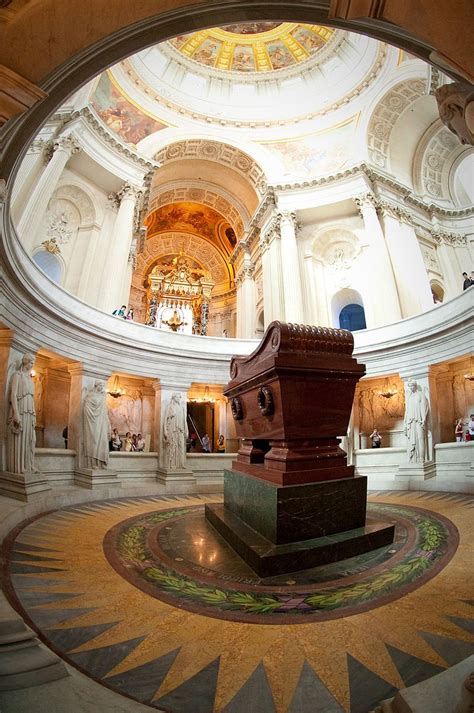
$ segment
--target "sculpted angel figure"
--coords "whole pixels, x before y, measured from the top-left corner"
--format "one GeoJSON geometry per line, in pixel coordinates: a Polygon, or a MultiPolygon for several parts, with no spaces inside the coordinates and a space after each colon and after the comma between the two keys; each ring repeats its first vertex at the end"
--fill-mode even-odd
{"type": "Polygon", "coordinates": [[[8,435],[7,446],[7,471],[14,473],[23,473],[36,472],[34,465],[34,458],[36,439],[35,431],[36,419],[34,392],[34,384],[30,374],[35,359],[30,353],[25,353],[17,365],[11,381],[9,393],[8,435]]]}
{"type": "Polygon", "coordinates": [[[166,467],[170,469],[184,469],[186,466],[186,441],[188,437],[188,430],[185,409],[179,393],[173,393],[166,410],[163,426],[163,437],[166,453],[166,467]]]}

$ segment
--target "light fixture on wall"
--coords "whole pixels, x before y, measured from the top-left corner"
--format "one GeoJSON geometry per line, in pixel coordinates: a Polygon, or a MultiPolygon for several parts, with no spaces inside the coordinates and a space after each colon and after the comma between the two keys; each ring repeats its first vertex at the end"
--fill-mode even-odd
{"type": "Polygon", "coordinates": [[[388,389],[389,390],[381,391],[377,391],[378,395],[384,398],[389,399],[398,394],[398,390],[396,389],[392,390],[388,389]]]}
{"type": "Polygon", "coordinates": [[[188,398],[188,401],[192,403],[214,403],[218,400],[214,398],[212,398],[211,399],[209,386],[206,385],[205,389],[204,390],[204,395],[199,397],[194,397],[188,398]]]}
{"type": "Polygon", "coordinates": [[[119,379],[117,375],[114,378],[112,385],[110,389],[107,389],[107,394],[108,394],[114,398],[118,398],[122,396],[126,393],[125,389],[120,387],[119,384],[119,379]]]}
{"type": "Polygon", "coordinates": [[[465,374],[464,373],[464,378],[470,381],[474,381],[474,374],[472,371],[471,373],[465,374]]]}

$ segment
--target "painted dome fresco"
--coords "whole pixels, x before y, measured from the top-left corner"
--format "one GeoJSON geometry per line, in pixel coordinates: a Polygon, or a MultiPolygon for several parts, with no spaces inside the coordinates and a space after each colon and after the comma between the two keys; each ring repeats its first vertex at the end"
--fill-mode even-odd
{"type": "Polygon", "coordinates": [[[198,63],[218,70],[242,72],[266,72],[289,68],[300,64],[310,58],[322,48],[330,38],[334,30],[319,25],[273,22],[265,21],[228,25],[179,36],[170,40],[169,44],[184,56],[198,63]]]}

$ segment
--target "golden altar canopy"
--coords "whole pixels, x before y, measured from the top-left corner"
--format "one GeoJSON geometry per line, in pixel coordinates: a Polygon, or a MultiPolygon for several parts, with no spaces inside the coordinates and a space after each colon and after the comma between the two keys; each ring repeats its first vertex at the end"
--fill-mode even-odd
{"type": "MultiPolygon", "coordinates": [[[[166,256],[152,268],[147,278],[147,324],[153,326],[162,326],[158,322],[159,314],[166,308],[183,315],[181,326],[187,324],[184,319],[185,314],[192,314],[192,334],[207,334],[208,313],[212,290],[215,284],[209,272],[201,267],[195,260],[185,255],[184,251],[180,250],[179,254],[174,256],[166,256]]],[[[174,314],[171,320],[162,319],[162,324],[168,325],[171,330],[176,332],[177,318],[174,314]]]]}

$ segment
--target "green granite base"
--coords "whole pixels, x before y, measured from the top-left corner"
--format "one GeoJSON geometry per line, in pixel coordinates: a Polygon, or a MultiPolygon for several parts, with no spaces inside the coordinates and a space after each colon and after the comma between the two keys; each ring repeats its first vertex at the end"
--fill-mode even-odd
{"type": "Polygon", "coordinates": [[[394,538],[395,527],[384,522],[371,521],[362,527],[322,537],[280,545],[275,545],[245,523],[222,504],[212,504],[205,507],[207,519],[242,558],[260,577],[269,577],[298,571],[346,559],[391,544],[394,538]]]}
{"type": "Polygon", "coordinates": [[[224,476],[224,504],[227,510],[232,513],[272,543],[281,544],[321,537],[343,531],[365,526],[367,496],[367,477],[349,478],[305,484],[281,486],[237,471],[226,470],[224,476]]]}

